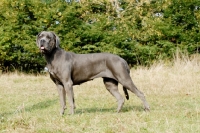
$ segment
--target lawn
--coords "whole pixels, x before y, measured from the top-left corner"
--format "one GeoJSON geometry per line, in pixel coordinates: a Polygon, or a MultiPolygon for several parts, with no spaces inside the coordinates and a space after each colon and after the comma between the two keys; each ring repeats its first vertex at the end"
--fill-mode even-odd
{"type": "MultiPolygon", "coordinates": [[[[166,63],[156,63],[149,67],[138,67],[131,70],[131,76],[136,86],[145,94],[146,98],[149,103],[151,108],[151,112],[144,112],[142,103],[133,93],[129,92],[130,98],[127,102],[126,100],[124,106],[120,113],[116,113],[117,103],[115,99],[105,88],[102,79],[96,79],[78,86],[74,86],[76,109],[74,115],[68,115],[69,108],[65,111],[65,115],[61,116],[59,113],[60,106],[59,99],[56,87],[50,79],[48,74],[42,75],[30,75],[14,72],[16,73],[2,74],[0,77],[0,133],[67,133],[146,133],[195,133],[200,132],[200,60],[199,56],[192,59],[184,58],[182,59],[178,58],[171,62],[166,63]]],[[[119,89],[122,95],[124,96],[121,86],[119,84],[119,89]]]]}

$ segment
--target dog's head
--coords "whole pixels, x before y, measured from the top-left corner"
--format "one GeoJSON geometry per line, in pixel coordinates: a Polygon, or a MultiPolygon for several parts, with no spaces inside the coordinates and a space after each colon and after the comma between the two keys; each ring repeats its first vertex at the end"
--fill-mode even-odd
{"type": "Polygon", "coordinates": [[[39,48],[41,52],[41,53],[46,54],[48,54],[52,52],[52,50],[59,47],[60,41],[59,37],[53,32],[47,31],[43,31],[38,34],[36,39],[36,43],[39,48]]]}

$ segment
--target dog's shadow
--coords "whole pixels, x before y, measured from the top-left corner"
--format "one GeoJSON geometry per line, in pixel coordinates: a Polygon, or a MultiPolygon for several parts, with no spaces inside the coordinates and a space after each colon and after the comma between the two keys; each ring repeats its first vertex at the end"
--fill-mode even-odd
{"type": "MultiPolygon", "coordinates": [[[[91,113],[102,113],[100,112],[105,113],[109,113],[107,112],[116,113],[117,111],[117,109],[113,107],[111,108],[103,108],[94,107],[90,108],[81,108],[75,109],[75,114],[91,113]]],[[[144,111],[144,110],[142,106],[124,106],[120,112],[121,113],[129,112],[133,111],[137,111],[141,112],[144,111]]]]}
{"type": "MultiPolygon", "coordinates": [[[[57,99],[47,99],[49,100],[42,101],[32,105],[24,108],[25,109],[12,111],[10,112],[6,112],[0,113],[0,117],[7,117],[16,113],[19,113],[23,111],[28,112],[33,112],[33,111],[45,109],[53,105],[58,103],[57,99]]],[[[99,108],[97,107],[86,108],[88,107],[84,108],[79,108],[75,109],[75,114],[80,114],[87,113],[85,114],[90,113],[88,114],[95,113],[116,113],[117,111],[118,110],[114,107],[107,108],[105,107],[101,108],[100,106],[99,108]]],[[[133,111],[137,111],[141,112],[144,111],[143,107],[141,106],[132,106],[126,105],[128,106],[124,106],[120,112],[120,113],[124,113],[133,111]]],[[[69,109],[68,107],[66,111],[69,109]]]]}
{"type": "Polygon", "coordinates": [[[45,109],[53,105],[58,103],[58,100],[56,99],[48,99],[50,100],[46,100],[35,104],[31,106],[25,108],[25,111],[32,112],[30,111],[45,109]]]}
{"type": "Polygon", "coordinates": [[[40,110],[45,109],[53,105],[58,103],[57,101],[59,100],[55,99],[47,99],[49,100],[42,101],[32,105],[28,106],[19,106],[18,108],[14,108],[16,109],[12,111],[8,111],[6,112],[0,113],[0,118],[11,116],[11,115],[25,112],[32,112],[36,110],[40,110]]]}

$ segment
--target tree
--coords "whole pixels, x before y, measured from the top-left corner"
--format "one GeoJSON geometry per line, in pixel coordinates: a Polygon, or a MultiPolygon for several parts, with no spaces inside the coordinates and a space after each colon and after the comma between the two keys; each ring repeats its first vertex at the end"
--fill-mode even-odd
{"type": "Polygon", "coordinates": [[[148,65],[157,60],[164,59],[170,60],[177,49],[188,52],[190,55],[199,51],[199,43],[200,35],[199,31],[200,11],[200,4],[199,0],[183,0],[160,0],[156,1],[142,0],[135,0],[137,1],[127,0],[114,1],[108,0],[83,0],[79,1],[53,0],[6,0],[0,1],[0,32],[0,67],[5,71],[9,71],[15,69],[22,71],[36,72],[40,71],[44,68],[45,64],[44,60],[35,43],[36,35],[40,32],[44,30],[54,31],[61,38],[61,47],[68,51],[79,53],[107,52],[119,55],[125,59],[131,65],[139,64],[140,65],[148,65]]]}

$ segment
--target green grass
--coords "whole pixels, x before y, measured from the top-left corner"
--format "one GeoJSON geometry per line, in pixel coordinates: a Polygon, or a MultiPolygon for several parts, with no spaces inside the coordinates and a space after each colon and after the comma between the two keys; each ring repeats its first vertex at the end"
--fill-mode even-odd
{"type": "MultiPolygon", "coordinates": [[[[139,67],[131,70],[131,75],[133,80],[136,85],[145,95],[151,107],[151,112],[145,112],[141,102],[135,95],[130,92],[130,100],[125,102],[124,106],[121,113],[116,113],[117,105],[116,101],[104,87],[102,79],[97,79],[74,87],[76,107],[75,114],[73,115],[68,115],[68,108],[65,112],[65,116],[60,116],[59,111],[60,107],[58,94],[55,86],[48,75],[43,75],[37,76],[13,73],[9,74],[4,74],[0,76],[0,132],[5,133],[20,133],[24,132],[29,133],[83,133],[161,133],[195,133],[200,132],[200,78],[200,65],[197,59],[177,61],[172,65],[167,66],[162,63],[159,63],[148,68],[139,67]]],[[[123,96],[122,87],[119,86],[120,91],[123,96]]]]}

